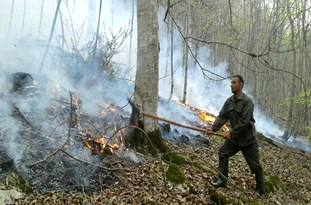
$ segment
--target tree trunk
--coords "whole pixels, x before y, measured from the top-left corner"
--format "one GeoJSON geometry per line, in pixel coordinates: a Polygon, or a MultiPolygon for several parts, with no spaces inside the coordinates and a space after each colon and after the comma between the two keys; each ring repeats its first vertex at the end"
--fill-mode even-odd
{"type": "Polygon", "coordinates": [[[170,44],[171,42],[170,49],[170,66],[171,78],[170,95],[169,99],[172,99],[174,92],[174,24],[173,20],[170,19],[170,44]]]}
{"type": "Polygon", "coordinates": [[[95,37],[95,41],[93,47],[91,62],[91,72],[92,72],[94,67],[96,55],[97,47],[99,36],[100,27],[101,17],[102,10],[103,0],[100,0],[99,10],[98,13],[97,24],[95,37]]]}
{"type": "Polygon", "coordinates": [[[93,34],[94,35],[96,24],[96,1],[94,0],[89,0],[88,9],[88,16],[87,33],[90,38],[93,34]]]}
{"type": "MultiPolygon", "coordinates": [[[[137,67],[135,85],[135,103],[139,105],[140,109],[144,112],[156,115],[157,111],[158,93],[159,57],[158,27],[157,16],[157,6],[156,1],[142,0],[138,0],[137,11],[137,41],[138,45],[137,54],[137,67]]],[[[147,118],[143,118],[144,126],[146,131],[152,131],[157,128],[157,123],[153,120],[147,118]]]]}
{"type": "MultiPolygon", "coordinates": [[[[155,115],[157,114],[158,93],[159,67],[159,48],[158,33],[157,10],[157,1],[143,0],[137,0],[137,64],[134,99],[135,103],[143,113],[155,115]]],[[[147,136],[143,132],[139,135],[137,133],[129,138],[128,143],[131,146],[137,148],[141,151],[156,153],[157,151],[164,152],[168,151],[168,147],[161,137],[157,122],[151,119],[142,116],[143,128],[147,136]],[[143,140],[147,138],[149,140],[143,140]]]]}
{"type": "MultiPolygon", "coordinates": [[[[293,113],[294,103],[294,99],[296,88],[296,77],[294,76],[292,76],[291,86],[290,95],[290,101],[289,105],[287,122],[286,127],[286,132],[283,139],[288,140],[290,136],[293,132],[294,127],[292,126],[293,122],[293,113]]],[[[293,50],[292,70],[292,74],[296,74],[296,56],[295,35],[295,28],[294,21],[291,15],[291,13],[290,2],[288,1],[286,2],[288,19],[290,24],[290,44],[293,50]]]]}
{"type": "Polygon", "coordinates": [[[21,38],[23,38],[24,34],[25,23],[26,13],[26,8],[27,2],[28,1],[24,0],[23,7],[23,12],[22,23],[21,34],[21,38]]]}
{"type": "MultiPolygon", "coordinates": [[[[183,57],[184,75],[184,79],[183,92],[182,103],[185,104],[186,104],[187,96],[188,78],[188,74],[189,62],[188,63],[189,55],[189,48],[187,44],[189,42],[184,41],[184,50],[183,57]]],[[[188,1],[187,6],[186,19],[186,23],[185,36],[189,36],[189,33],[191,37],[191,35],[189,31],[189,22],[191,18],[190,9],[190,5],[188,1]]]]}
{"type": "Polygon", "coordinates": [[[13,19],[14,15],[15,1],[16,0],[12,0],[10,12],[9,24],[7,33],[7,37],[9,37],[11,30],[13,19]]]}
{"type": "Polygon", "coordinates": [[[54,34],[56,24],[58,16],[58,15],[60,12],[60,8],[62,0],[58,0],[57,6],[55,12],[53,19],[52,26],[51,28],[49,37],[48,42],[46,47],[42,58],[40,64],[39,68],[39,72],[41,72],[44,68],[45,61],[50,47],[50,45],[52,41],[54,34]]]}
{"type": "Polygon", "coordinates": [[[41,0],[41,4],[40,15],[39,23],[38,32],[38,38],[40,36],[42,27],[42,23],[44,11],[45,0],[41,0]]]}
{"type": "Polygon", "coordinates": [[[131,68],[132,64],[132,58],[133,36],[133,30],[134,22],[135,12],[134,14],[135,10],[135,0],[132,0],[131,7],[131,15],[130,30],[130,39],[129,50],[128,63],[128,67],[131,68]]]}

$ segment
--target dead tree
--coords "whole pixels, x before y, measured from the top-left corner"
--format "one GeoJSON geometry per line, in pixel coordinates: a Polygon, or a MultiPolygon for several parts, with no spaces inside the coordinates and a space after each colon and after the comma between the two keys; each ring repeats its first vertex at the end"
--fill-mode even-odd
{"type": "Polygon", "coordinates": [[[14,15],[15,1],[16,0],[12,0],[11,5],[10,13],[9,24],[7,33],[7,37],[9,37],[11,30],[13,19],[14,15]]]}
{"type": "Polygon", "coordinates": [[[40,15],[39,23],[38,32],[38,38],[40,36],[42,27],[42,23],[44,11],[45,0],[41,0],[41,4],[40,15]]]}

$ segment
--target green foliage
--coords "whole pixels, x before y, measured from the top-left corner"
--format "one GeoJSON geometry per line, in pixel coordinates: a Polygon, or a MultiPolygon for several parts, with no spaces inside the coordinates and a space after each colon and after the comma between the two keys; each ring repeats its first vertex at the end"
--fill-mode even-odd
{"type": "Polygon", "coordinates": [[[311,144],[311,127],[305,127],[305,133],[307,141],[309,141],[311,144]]]}
{"type": "Polygon", "coordinates": [[[224,194],[220,193],[219,193],[216,191],[215,190],[211,190],[210,192],[209,190],[209,193],[211,201],[212,201],[216,204],[218,205],[222,205],[229,204],[229,202],[224,194]]]}
{"type": "Polygon", "coordinates": [[[241,195],[240,195],[238,199],[235,203],[235,205],[261,205],[261,203],[260,202],[256,200],[251,197],[244,194],[243,194],[241,195]]]}
{"type": "MultiPolygon", "coordinates": [[[[126,147],[134,148],[135,149],[139,152],[143,153],[144,154],[148,154],[157,155],[160,151],[160,153],[164,153],[169,152],[170,148],[163,138],[159,129],[156,129],[153,131],[146,133],[138,129],[135,129],[131,135],[126,140],[126,147]]],[[[140,126],[138,127],[142,127],[144,126],[140,126]]]]}
{"type": "Polygon", "coordinates": [[[166,153],[162,155],[162,160],[168,163],[173,163],[178,165],[182,165],[185,164],[186,161],[184,157],[178,154],[174,153],[166,153]]]}
{"type": "Polygon", "coordinates": [[[208,33],[209,29],[213,26],[213,22],[209,21],[204,25],[204,26],[202,30],[204,33],[208,33]]]}
{"type": "Polygon", "coordinates": [[[30,193],[32,190],[30,184],[22,177],[16,174],[17,173],[12,173],[6,177],[6,186],[10,187],[11,188],[16,188],[23,192],[28,193],[30,193]]]}
{"type": "Polygon", "coordinates": [[[170,163],[169,167],[166,173],[166,176],[168,180],[175,184],[181,184],[185,183],[186,179],[183,169],[181,167],[174,163],[170,163]]]}
{"type": "Polygon", "coordinates": [[[265,186],[267,193],[274,192],[281,188],[282,188],[282,183],[279,177],[277,176],[267,176],[265,182],[265,186]]]}
{"type": "Polygon", "coordinates": [[[294,105],[299,105],[299,106],[303,105],[303,107],[306,103],[309,107],[311,104],[311,90],[309,90],[306,92],[302,91],[297,94],[297,95],[292,98],[288,98],[281,104],[284,105],[288,106],[289,105],[291,100],[293,100],[294,105]]]}
{"type": "Polygon", "coordinates": [[[155,129],[154,131],[148,132],[148,136],[151,142],[150,149],[156,149],[161,153],[165,153],[170,151],[170,147],[168,145],[162,137],[161,133],[159,129],[155,129]]]}
{"type": "Polygon", "coordinates": [[[198,168],[204,172],[208,174],[214,174],[214,172],[211,168],[207,166],[205,162],[201,160],[196,161],[194,162],[194,166],[198,168]]]}

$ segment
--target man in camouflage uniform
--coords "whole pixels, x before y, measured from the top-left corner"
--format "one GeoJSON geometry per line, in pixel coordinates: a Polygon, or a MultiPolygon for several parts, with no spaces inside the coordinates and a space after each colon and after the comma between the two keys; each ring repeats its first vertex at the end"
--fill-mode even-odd
{"type": "Polygon", "coordinates": [[[253,117],[254,105],[250,97],[243,93],[242,90],[245,83],[241,75],[236,75],[231,78],[231,88],[233,95],[227,99],[217,118],[211,127],[206,131],[210,135],[217,131],[229,120],[231,127],[231,131],[224,134],[226,140],[219,151],[219,175],[218,180],[212,183],[216,187],[225,187],[228,176],[228,162],[230,157],[241,151],[252,172],[255,173],[256,179],[256,190],[260,195],[265,194],[263,170],[259,160],[259,155],[258,144],[256,138],[255,121],[253,117]]]}

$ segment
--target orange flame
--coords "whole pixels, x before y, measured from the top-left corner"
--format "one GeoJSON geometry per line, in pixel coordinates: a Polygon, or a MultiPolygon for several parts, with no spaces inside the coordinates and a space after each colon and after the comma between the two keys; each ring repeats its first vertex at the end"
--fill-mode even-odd
{"type": "Polygon", "coordinates": [[[213,123],[215,121],[216,117],[203,111],[200,111],[198,115],[199,118],[201,122],[208,123],[213,123]]]}
{"type": "Polygon", "coordinates": [[[80,134],[81,137],[84,144],[90,151],[92,155],[101,155],[101,156],[105,153],[112,154],[115,150],[119,149],[119,145],[117,144],[109,144],[103,135],[100,135],[100,136],[96,138],[92,138],[91,134],[89,133],[87,129],[84,129],[80,134]]]}

